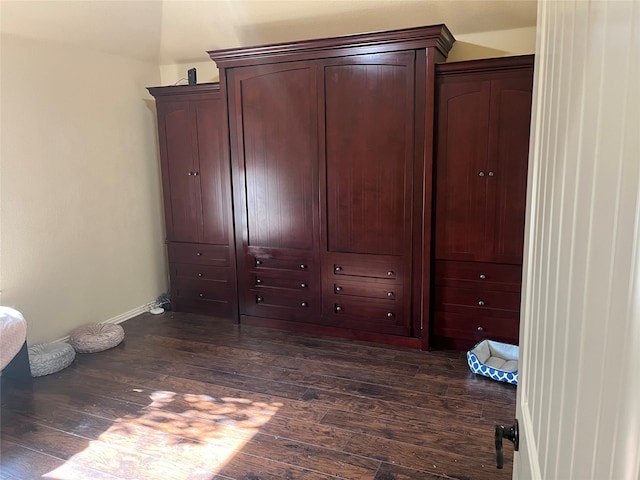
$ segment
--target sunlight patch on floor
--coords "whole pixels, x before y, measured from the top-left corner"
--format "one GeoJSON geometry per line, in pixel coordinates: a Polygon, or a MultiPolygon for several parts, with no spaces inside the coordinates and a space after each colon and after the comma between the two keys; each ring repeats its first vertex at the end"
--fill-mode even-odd
{"type": "Polygon", "coordinates": [[[213,397],[206,395],[184,394],[167,391],[155,391],[150,395],[151,403],[136,415],[120,418],[96,440],[90,442],[86,449],[70,458],[65,464],[48,473],[43,477],[64,480],[86,480],[86,471],[82,467],[95,469],[106,474],[103,478],[110,478],[108,474],[121,478],[177,480],[211,479],[276,413],[281,404],[277,403],[254,402],[247,398],[225,397],[213,397]]]}

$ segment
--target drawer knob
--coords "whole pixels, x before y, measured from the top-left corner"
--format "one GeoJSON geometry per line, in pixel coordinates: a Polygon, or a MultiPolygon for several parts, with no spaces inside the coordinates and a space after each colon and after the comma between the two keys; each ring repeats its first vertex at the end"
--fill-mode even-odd
{"type": "Polygon", "coordinates": [[[335,266],[334,269],[335,272],[340,272],[342,271],[342,267],[340,266],[335,266]]]}
{"type": "Polygon", "coordinates": [[[339,305],[335,305],[334,309],[336,313],[337,312],[341,312],[343,309],[343,307],[339,305]]]}
{"type": "Polygon", "coordinates": [[[394,318],[395,316],[396,315],[392,312],[388,312],[387,315],[388,318],[394,318]]]}
{"type": "Polygon", "coordinates": [[[484,330],[485,329],[481,326],[478,326],[477,329],[478,332],[483,332],[484,330]]]}
{"type": "Polygon", "coordinates": [[[255,265],[260,266],[258,265],[262,265],[262,261],[258,259],[255,260],[255,265]]]}
{"type": "Polygon", "coordinates": [[[303,269],[307,269],[307,265],[305,264],[300,264],[300,268],[303,269]]]}
{"type": "Polygon", "coordinates": [[[301,301],[301,307],[308,307],[308,303],[303,301],[302,303],[301,301]]]}
{"type": "Polygon", "coordinates": [[[340,292],[344,289],[340,286],[336,286],[335,288],[335,292],[340,292]]]}
{"type": "Polygon", "coordinates": [[[392,298],[393,298],[395,294],[393,293],[395,292],[389,291],[391,292],[387,292],[387,297],[392,298]]]}
{"type": "Polygon", "coordinates": [[[256,284],[262,284],[262,280],[258,278],[256,280],[256,284]]]}
{"type": "Polygon", "coordinates": [[[202,298],[204,297],[204,294],[203,293],[199,293],[199,297],[202,298]]]}
{"type": "Polygon", "coordinates": [[[481,274],[480,273],[479,278],[482,280],[486,279],[486,275],[485,274],[481,274]]]}
{"type": "Polygon", "coordinates": [[[199,277],[203,277],[203,274],[202,273],[198,273],[197,276],[199,277]]]}
{"type": "Polygon", "coordinates": [[[485,304],[486,303],[482,300],[479,300],[478,303],[479,306],[484,306],[485,304]]]}
{"type": "Polygon", "coordinates": [[[307,283],[301,283],[300,286],[302,288],[306,288],[308,287],[307,283]]]}
{"type": "Polygon", "coordinates": [[[387,276],[391,277],[395,275],[394,271],[388,271],[387,274],[387,276]]]}
{"type": "Polygon", "coordinates": [[[202,256],[202,253],[200,252],[196,252],[196,256],[202,256]]]}
{"type": "Polygon", "coordinates": [[[265,299],[261,296],[257,296],[256,299],[256,303],[262,303],[264,300],[265,299]]]}

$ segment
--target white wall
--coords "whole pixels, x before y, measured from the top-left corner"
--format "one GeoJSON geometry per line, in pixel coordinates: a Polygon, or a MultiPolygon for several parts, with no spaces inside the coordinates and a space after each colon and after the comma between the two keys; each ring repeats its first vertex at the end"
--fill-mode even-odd
{"type": "Polygon", "coordinates": [[[536,42],[536,26],[521,28],[465,34],[454,34],[456,40],[447,60],[447,62],[477,59],[531,54],[535,52],[536,42]]]}
{"type": "MultiPolygon", "coordinates": [[[[530,54],[535,53],[536,37],[536,27],[522,28],[456,35],[456,41],[448,57],[447,62],[530,54]]],[[[160,69],[162,85],[186,84],[187,70],[193,67],[197,69],[198,83],[214,82],[219,80],[218,70],[214,62],[209,60],[161,65],[160,69]]],[[[206,57],[206,53],[200,57],[206,57]]]]}
{"type": "Polygon", "coordinates": [[[515,455],[515,479],[640,479],[640,233],[640,2],[613,1],[581,2],[541,1],[538,15],[539,27],[529,180],[529,194],[521,330],[521,358],[517,416],[520,420],[521,452],[515,455]]]}
{"type": "Polygon", "coordinates": [[[1,136],[0,258],[2,303],[20,309],[28,320],[28,344],[51,341],[66,336],[76,326],[91,322],[113,321],[135,312],[167,289],[167,280],[154,106],[144,87],[160,83],[158,64],[68,45],[64,46],[3,34],[1,41],[1,136]]]}

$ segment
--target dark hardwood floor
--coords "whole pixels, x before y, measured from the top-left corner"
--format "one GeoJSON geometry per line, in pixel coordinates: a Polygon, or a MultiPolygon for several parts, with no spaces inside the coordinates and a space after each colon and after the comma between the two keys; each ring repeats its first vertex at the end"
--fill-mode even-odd
{"type": "Polygon", "coordinates": [[[505,468],[496,470],[493,435],[495,423],[512,424],[515,411],[515,387],[479,377],[469,372],[464,352],[423,352],[232,324],[227,320],[189,314],[167,312],[160,316],[143,314],[122,324],[127,336],[117,348],[94,354],[78,354],[73,364],[59,373],[34,379],[30,389],[3,389],[2,398],[0,478],[10,479],[52,478],[61,479],[243,479],[326,479],[330,478],[396,480],[445,478],[491,480],[511,478],[513,451],[509,444],[505,446],[505,468]]]}

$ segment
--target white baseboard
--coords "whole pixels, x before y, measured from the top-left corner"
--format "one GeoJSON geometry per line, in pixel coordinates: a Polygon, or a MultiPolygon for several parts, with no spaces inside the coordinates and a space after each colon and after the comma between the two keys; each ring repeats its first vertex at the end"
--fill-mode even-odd
{"type": "MultiPolygon", "coordinates": [[[[157,305],[155,300],[145,304],[111,318],[98,323],[103,323],[118,324],[146,312],[157,305]]],[[[64,337],[53,341],[52,343],[63,343],[68,341],[70,337],[69,335],[64,337]]]]}

